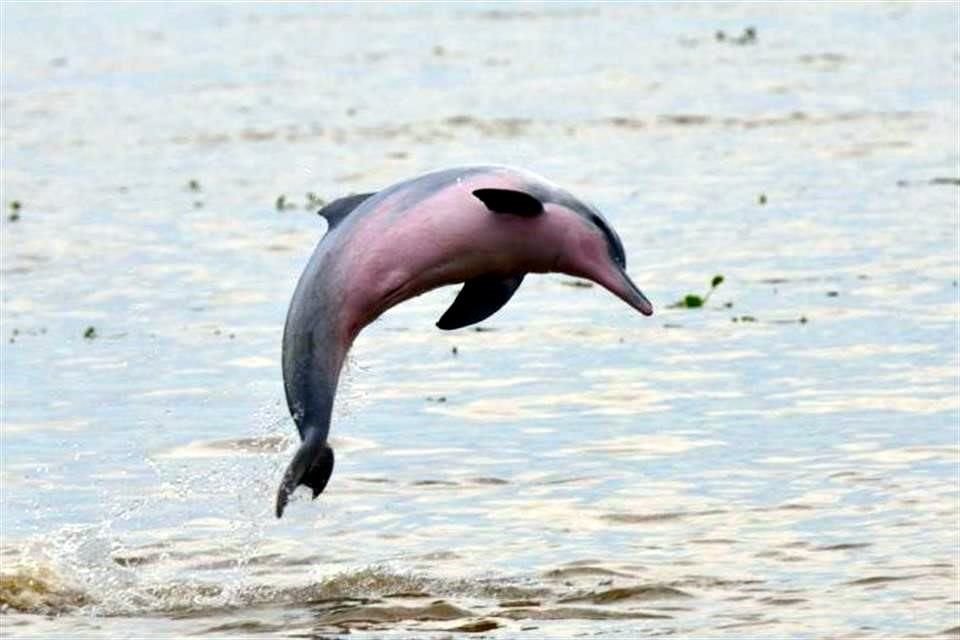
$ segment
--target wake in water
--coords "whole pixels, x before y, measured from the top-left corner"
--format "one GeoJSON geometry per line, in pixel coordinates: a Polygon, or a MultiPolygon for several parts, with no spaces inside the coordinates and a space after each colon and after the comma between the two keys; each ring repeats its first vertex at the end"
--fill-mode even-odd
{"type": "MultiPolygon", "coordinates": [[[[583,565],[554,570],[538,579],[518,580],[484,577],[458,579],[395,571],[383,566],[344,571],[322,580],[287,586],[257,583],[254,575],[266,568],[274,576],[295,567],[295,563],[277,557],[253,559],[246,576],[231,582],[172,582],[160,584],[86,584],[87,592],[71,585],[61,576],[46,568],[23,569],[4,578],[0,588],[0,602],[6,611],[49,615],[202,618],[229,619],[234,615],[244,618],[243,628],[249,631],[280,628],[274,620],[294,612],[308,613],[314,630],[386,629],[402,624],[457,620],[459,626],[447,630],[479,631],[493,629],[511,621],[556,620],[668,620],[672,617],[661,605],[693,597],[690,593],[670,585],[637,583],[634,575],[602,567],[583,565]]],[[[221,631],[238,628],[226,623],[213,628],[221,631]]]]}
{"type": "MultiPolygon", "coordinates": [[[[277,434],[288,426],[286,417],[258,419],[264,430],[260,435],[229,440],[198,441],[153,455],[147,463],[156,479],[156,490],[113,507],[110,516],[97,525],[68,526],[3,549],[3,573],[0,579],[0,607],[5,613],[53,616],[82,625],[103,618],[209,619],[208,633],[308,630],[326,632],[422,628],[426,630],[481,631],[539,620],[668,620],[671,615],[655,609],[666,601],[689,599],[692,595],[676,586],[643,583],[636,571],[580,563],[518,578],[465,569],[457,552],[433,552],[423,557],[400,557],[386,564],[344,563],[343,554],[325,553],[329,534],[317,532],[343,514],[279,526],[269,516],[274,481],[294,440],[277,434]]],[[[510,486],[501,478],[477,477],[458,480],[413,479],[400,493],[501,491],[510,486]]],[[[389,479],[344,476],[345,493],[377,495],[394,487],[389,479]]],[[[345,437],[336,444],[342,451],[358,453],[377,448],[376,443],[345,437]]]]}

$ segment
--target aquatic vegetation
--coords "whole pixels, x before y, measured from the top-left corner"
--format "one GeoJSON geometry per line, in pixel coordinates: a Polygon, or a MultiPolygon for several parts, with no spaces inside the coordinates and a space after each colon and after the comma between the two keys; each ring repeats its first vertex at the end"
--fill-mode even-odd
{"type": "Polygon", "coordinates": [[[326,201],[312,192],[307,192],[305,196],[306,200],[305,209],[310,210],[321,208],[326,204],[326,201]]]}
{"type": "Polygon", "coordinates": [[[670,308],[700,308],[704,306],[718,286],[724,281],[724,276],[719,274],[714,276],[711,281],[709,290],[702,296],[695,294],[688,294],[682,299],[671,305],[670,308]]]}
{"type": "Polygon", "coordinates": [[[734,37],[728,37],[724,31],[718,30],[715,34],[716,41],[721,42],[728,42],[735,45],[746,45],[755,43],[757,40],[757,32],[755,27],[749,26],[744,29],[741,35],[734,37]]]}
{"type": "MultiPolygon", "coordinates": [[[[275,201],[275,209],[279,212],[301,208],[297,203],[287,198],[286,194],[280,194],[275,201]]],[[[326,201],[312,192],[309,192],[305,195],[306,201],[302,208],[313,211],[324,206],[326,201]]]]}
{"type": "Polygon", "coordinates": [[[15,222],[20,219],[20,210],[22,206],[20,200],[14,200],[9,203],[10,212],[7,219],[11,222],[15,222]]]}
{"type": "MultiPolygon", "coordinates": [[[[926,184],[937,186],[960,186],[960,177],[944,177],[934,177],[928,180],[926,184]]],[[[899,187],[907,187],[912,185],[910,184],[919,184],[916,182],[912,182],[905,179],[896,180],[896,185],[899,187]]]]}
{"type": "Polygon", "coordinates": [[[296,206],[292,203],[288,203],[284,194],[281,194],[276,198],[275,205],[276,210],[281,212],[287,209],[293,208],[296,206]]]}

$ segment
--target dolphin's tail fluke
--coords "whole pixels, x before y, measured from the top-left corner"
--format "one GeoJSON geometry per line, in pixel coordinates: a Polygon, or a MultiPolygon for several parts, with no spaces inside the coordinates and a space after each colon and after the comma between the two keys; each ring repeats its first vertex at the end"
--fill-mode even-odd
{"type": "Polygon", "coordinates": [[[290,496],[298,486],[302,484],[311,487],[314,499],[323,491],[329,480],[334,466],[334,452],[325,442],[318,443],[308,437],[300,446],[287,468],[277,493],[276,508],[276,518],[281,518],[290,496]]]}

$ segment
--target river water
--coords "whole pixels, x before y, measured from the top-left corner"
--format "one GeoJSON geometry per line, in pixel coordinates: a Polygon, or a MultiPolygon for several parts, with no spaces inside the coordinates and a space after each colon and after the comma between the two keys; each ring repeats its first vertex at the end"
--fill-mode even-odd
{"type": "Polygon", "coordinates": [[[287,636],[559,638],[652,636],[793,638],[956,637],[960,632],[960,418],[958,254],[960,12],[956,4],[552,5],[5,5],[2,9],[2,543],[0,547],[0,627],[5,637],[287,636]],[[602,290],[559,275],[529,277],[507,307],[476,329],[445,333],[432,327],[457,290],[438,290],[394,309],[360,335],[343,380],[332,432],[338,465],[326,493],[315,502],[297,493],[282,521],[272,517],[274,491],[297,440],[283,401],[279,353],[282,322],[297,278],[325,227],[307,193],[325,199],[378,188],[434,168],[484,162],[522,165],[563,185],[603,210],[625,242],[629,272],[658,310],[645,319],[602,290]],[[687,293],[703,294],[717,273],[726,278],[701,309],[670,308],[687,293]]]}

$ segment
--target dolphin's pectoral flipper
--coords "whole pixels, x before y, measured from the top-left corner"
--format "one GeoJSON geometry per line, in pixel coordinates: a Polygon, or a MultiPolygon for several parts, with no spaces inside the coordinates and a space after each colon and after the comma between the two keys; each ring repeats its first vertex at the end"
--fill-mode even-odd
{"type": "Polygon", "coordinates": [[[324,490],[332,474],[334,463],[334,452],[325,442],[318,445],[309,439],[303,442],[291,461],[285,473],[277,493],[276,508],[277,519],[281,517],[292,493],[301,484],[311,487],[314,499],[324,490]]]}
{"type": "Polygon", "coordinates": [[[467,281],[452,304],[437,322],[437,327],[444,330],[458,329],[481,321],[492,315],[506,304],[520,285],[525,274],[507,277],[481,276],[467,281]]]}
{"type": "Polygon", "coordinates": [[[473,190],[472,194],[484,203],[491,212],[501,214],[510,214],[525,217],[534,217],[543,213],[543,205],[540,200],[526,192],[508,189],[488,188],[473,190]]]}
{"type": "Polygon", "coordinates": [[[318,214],[326,219],[331,229],[344,219],[348,214],[359,206],[363,202],[376,193],[361,193],[342,197],[331,202],[318,211],[318,214]]]}

